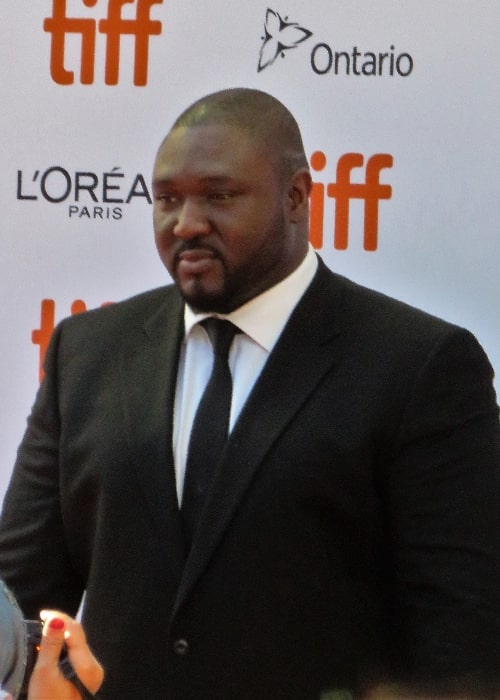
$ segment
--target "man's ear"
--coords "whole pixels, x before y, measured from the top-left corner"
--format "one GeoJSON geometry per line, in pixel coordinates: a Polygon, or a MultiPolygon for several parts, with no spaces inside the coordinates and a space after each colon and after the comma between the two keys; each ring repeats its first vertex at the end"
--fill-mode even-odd
{"type": "Polygon", "coordinates": [[[295,172],[291,179],[287,194],[288,197],[290,222],[297,223],[308,216],[309,196],[312,185],[312,181],[310,173],[308,169],[304,167],[295,172]]]}

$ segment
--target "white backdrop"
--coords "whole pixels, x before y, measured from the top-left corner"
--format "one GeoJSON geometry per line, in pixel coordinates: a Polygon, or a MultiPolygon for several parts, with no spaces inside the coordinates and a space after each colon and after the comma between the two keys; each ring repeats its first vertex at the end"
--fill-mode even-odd
{"type": "Polygon", "coordinates": [[[498,136],[500,120],[500,3],[496,0],[256,0],[252,2],[141,0],[1,0],[0,103],[2,249],[0,275],[2,350],[0,368],[0,497],[4,491],[39,379],[40,342],[51,333],[50,304],[56,321],[69,314],[76,299],[91,308],[167,282],[167,278],[154,249],[148,188],[154,152],[176,115],[195,98],[219,88],[241,85],[266,89],[288,105],[302,126],[307,153],[323,152],[324,169],[313,171],[317,186],[313,209],[324,220],[318,250],[330,267],[354,279],[470,328],[483,344],[495,368],[500,368],[500,325],[498,318],[500,243],[500,145],[498,136]],[[364,250],[365,203],[375,205],[380,194],[375,250],[364,250]],[[335,249],[335,209],[343,204],[350,208],[347,249],[335,249]],[[381,153],[380,186],[365,187],[368,161],[381,153]],[[337,162],[356,162],[349,179],[337,174],[337,162]],[[142,63],[143,75],[134,81],[134,65],[142,63]],[[118,80],[112,85],[112,68],[119,68],[118,80]]]}

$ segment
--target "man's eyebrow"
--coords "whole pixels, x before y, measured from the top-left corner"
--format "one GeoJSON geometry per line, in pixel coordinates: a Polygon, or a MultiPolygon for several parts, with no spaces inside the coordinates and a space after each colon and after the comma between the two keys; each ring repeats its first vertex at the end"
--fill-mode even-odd
{"type": "MultiPolygon", "coordinates": [[[[211,176],[200,177],[199,182],[205,185],[222,185],[237,182],[233,177],[226,175],[209,175],[211,176]]],[[[178,182],[175,178],[165,177],[160,176],[153,179],[151,184],[154,186],[177,186],[178,182]]]]}
{"type": "Polygon", "coordinates": [[[172,180],[169,178],[159,176],[161,177],[156,177],[152,179],[152,185],[155,186],[169,185],[172,184],[172,180]]]}

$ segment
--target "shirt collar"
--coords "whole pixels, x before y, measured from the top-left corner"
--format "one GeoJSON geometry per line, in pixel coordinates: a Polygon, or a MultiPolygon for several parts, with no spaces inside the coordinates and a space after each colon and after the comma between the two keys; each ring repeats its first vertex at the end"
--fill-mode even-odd
{"type": "Polygon", "coordinates": [[[195,325],[207,317],[212,316],[230,320],[246,334],[267,351],[271,351],[288,319],[313,278],[317,269],[318,263],[317,258],[310,244],[307,253],[303,261],[293,272],[280,282],[247,302],[227,315],[220,314],[196,313],[186,304],[184,312],[185,330],[186,338],[195,325]]]}

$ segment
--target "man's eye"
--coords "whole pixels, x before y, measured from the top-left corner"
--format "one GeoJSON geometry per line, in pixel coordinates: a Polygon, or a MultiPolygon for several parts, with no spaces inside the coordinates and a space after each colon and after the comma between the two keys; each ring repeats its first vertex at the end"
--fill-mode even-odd
{"type": "Polygon", "coordinates": [[[222,201],[227,201],[233,198],[233,194],[229,192],[214,192],[209,194],[209,196],[208,196],[210,200],[219,201],[224,202],[222,201]]]}
{"type": "Polygon", "coordinates": [[[162,202],[166,204],[175,204],[180,199],[174,195],[169,194],[165,193],[160,193],[154,198],[158,201],[162,202]]]}

